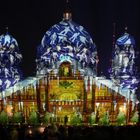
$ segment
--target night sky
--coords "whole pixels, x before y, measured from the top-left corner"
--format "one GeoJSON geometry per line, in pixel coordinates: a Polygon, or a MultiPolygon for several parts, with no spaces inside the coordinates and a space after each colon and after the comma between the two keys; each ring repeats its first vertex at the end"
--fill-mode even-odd
{"type": "MultiPolygon", "coordinates": [[[[133,35],[136,41],[137,49],[139,52],[140,50],[140,4],[139,0],[71,0],[71,8],[73,17],[73,21],[85,27],[85,28],[90,34],[97,47],[98,54],[99,58],[98,72],[99,76],[102,73],[107,75],[107,69],[109,68],[111,56],[112,48],[112,43],[113,23],[116,22],[116,39],[124,33],[125,26],[129,27],[128,28],[128,32],[133,35]]],[[[8,1],[4,0],[0,5],[0,35],[6,32],[5,28],[8,26],[9,32],[17,41],[20,49],[23,56],[23,60],[21,66],[23,73],[24,77],[31,76],[35,76],[36,66],[35,61],[36,55],[36,51],[37,47],[40,43],[43,36],[48,29],[53,25],[61,21],[63,12],[65,8],[65,0],[10,0],[8,1]]],[[[138,63],[139,67],[140,67],[140,61],[138,63]]]]}

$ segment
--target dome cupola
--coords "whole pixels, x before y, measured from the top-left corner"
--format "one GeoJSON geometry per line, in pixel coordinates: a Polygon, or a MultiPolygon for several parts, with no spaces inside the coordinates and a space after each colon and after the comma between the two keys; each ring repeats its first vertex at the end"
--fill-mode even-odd
{"type": "Polygon", "coordinates": [[[43,69],[47,67],[54,68],[58,67],[62,61],[61,57],[62,58],[67,58],[72,62],[79,63],[76,65],[79,65],[81,69],[82,68],[89,68],[91,72],[89,73],[95,73],[91,75],[95,75],[96,68],[97,56],[96,46],[91,37],[84,27],[72,21],[71,14],[71,13],[68,9],[64,14],[63,20],[56,24],[51,27],[44,35],[42,39],[41,44],[38,48],[37,53],[37,69],[43,69]]]}

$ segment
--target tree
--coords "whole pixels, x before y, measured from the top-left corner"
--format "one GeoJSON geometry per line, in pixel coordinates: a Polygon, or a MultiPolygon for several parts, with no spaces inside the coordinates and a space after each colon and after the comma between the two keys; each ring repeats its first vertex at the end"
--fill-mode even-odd
{"type": "Polygon", "coordinates": [[[44,124],[48,124],[50,122],[51,114],[52,113],[46,112],[43,118],[43,122],[44,124]]]}
{"type": "Polygon", "coordinates": [[[37,114],[34,110],[33,113],[32,111],[28,119],[28,123],[31,125],[37,125],[39,121],[39,119],[37,114]]]}
{"type": "Polygon", "coordinates": [[[138,106],[137,104],[138,108],[137,106],[138,114],[138,124],[140,124],[140,81],[139,83],[136,90],[136,95],[138,102],[138,106]]]}
{"type": "Polygon", "coordinates": [[[133,115],[131,119],[130,119],[132,123],[138,123],[139,115],[138,116],[138,111],[136,111],[133,115]]]}
{"type": "Polygon", "coordinates": [[[109,113],[107,112],[105,112],[101,118],[99,120],[99,124],[104,125],[109,125],[109,113]]]}
{"type": "Polygon", "coordinates": [[[22,123],[22,121],[23,117],[21,112],[15,112],[12,119],[13,123],[22,123]]]}
{"type": "Polygon", "coordinates": [[[7,125],[9,120],[7,112],[6,112],[3,110],[0,114],[0,124],[5,125],[7,125]]]}
{"type": "Polygon", "coordinates": [[[89,117],[89,121],[88,119],[90,125],[92,125],[96,123],[96,115],[93,111],[89,117]]]}
{"type": "Polygon", "coordinates": [[[76,126],[81,124],[82,122],[82,115],[76,112],[72,115],[70,122],[70,124],[76,126]]]}
{"type": "Polygon", "coordinates": [[[126,124],[126,117],[124,113],[125,112],[119,112],[118,116],[117,117],[117,125],[122,125],[126,124]]]}

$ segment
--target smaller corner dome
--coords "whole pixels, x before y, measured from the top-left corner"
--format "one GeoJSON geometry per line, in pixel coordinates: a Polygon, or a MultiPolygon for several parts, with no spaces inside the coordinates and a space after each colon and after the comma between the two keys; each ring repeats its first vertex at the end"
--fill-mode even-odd
{"type": "Polygon", "coordinates": [[[13,36],[8,33],[1,35],[0,38],[0,46],[4,46],[9,48],[10,47],[17,47],[18,45],[18,44],[15,38],[13,38],[13,36]]]}
{"type": "Polygon", "coordinates": [[[135,41],[133,36],[127,33],[123,33],[125,34],[123,35],[119,38],[117,39],[116,44],[119,46],[127,45],[131,45],[135,46],[135,41]]]}

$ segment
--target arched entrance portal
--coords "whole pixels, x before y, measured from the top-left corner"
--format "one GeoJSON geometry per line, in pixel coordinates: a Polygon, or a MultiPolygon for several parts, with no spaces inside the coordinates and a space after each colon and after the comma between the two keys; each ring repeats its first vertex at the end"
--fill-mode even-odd
{"type": "Polygon", "coordinates": [[[61,63],[59,69],[59,75],[62,76],[72,76],[72,74],[71,63],[67,61],[65,61],[61,63]]]}

